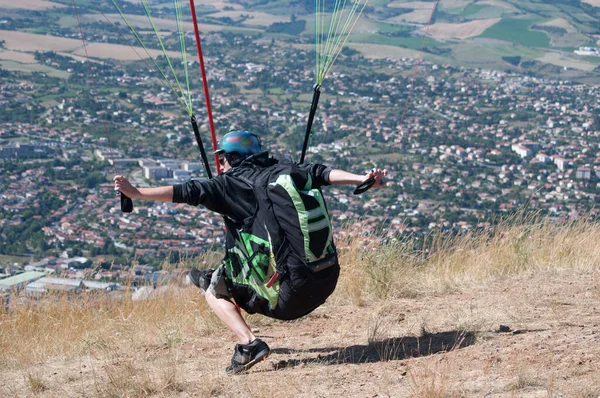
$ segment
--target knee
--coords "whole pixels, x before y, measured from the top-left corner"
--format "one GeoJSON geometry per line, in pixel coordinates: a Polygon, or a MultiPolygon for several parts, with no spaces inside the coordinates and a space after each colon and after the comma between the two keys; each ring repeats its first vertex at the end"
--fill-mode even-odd
{"type": "Polygon", "coordinates": [[[210,304],[211,303],[216,302],[214,301],[218,299],[208,290],[204,292],[204,295],[206,302],[210,304]]]}

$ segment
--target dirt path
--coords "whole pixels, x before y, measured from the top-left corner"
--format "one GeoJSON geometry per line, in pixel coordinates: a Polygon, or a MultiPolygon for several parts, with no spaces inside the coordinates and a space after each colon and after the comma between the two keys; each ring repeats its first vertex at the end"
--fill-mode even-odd
{"type": "Polygon", "coordinates": [[[446,294],[391,300],[383,305],[373,305],[359,308],[348,306],[324,306],[303,320],[283,323],[256,317],[251,321],[273,349],[270,357],[246,374],[232,377],[226,376],[223,370],[232,354],[233,341],[223,328],[207,333],[207,337],[186,337],[161,346],[147,346],[125,351],[103,347],[84,357],[58,360],[40,365],[0,373],[0,396],[78,397],[83,396],[133,396],[316,397],[437,397],[441,396],[532,397],[600,397],[600,275],[567,273],[540,276],[530,275],[499,281],[462,287],[446,294]]]}

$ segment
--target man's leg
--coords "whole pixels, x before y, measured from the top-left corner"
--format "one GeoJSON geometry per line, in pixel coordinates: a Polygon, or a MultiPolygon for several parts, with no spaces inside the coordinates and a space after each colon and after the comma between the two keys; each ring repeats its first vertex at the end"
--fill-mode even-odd
{"type": "Polygon", "coordinates": [[[247,344],[253,341],[255,337],[251,330],[241,315],[235,304],[227,299],[215,297],[208,289],[204,295],[208,304],[220,320],[222,320],[237,337],[240,344],[247,344]]]}

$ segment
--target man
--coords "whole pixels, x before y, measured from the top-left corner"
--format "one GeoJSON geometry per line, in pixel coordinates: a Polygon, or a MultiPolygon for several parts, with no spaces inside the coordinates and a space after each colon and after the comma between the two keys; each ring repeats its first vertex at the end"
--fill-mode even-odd
{"type": "Polygon", "coordinates": [[[268,356],[271,350],[266,343],[255,336],[241,315],[238,306],[250,313],[258,313],[278,319],[296,319],[309,313],[322,304],[334,289],[340,272],[329,220],[324,201],[320,195],[320,187],[325,185],[360,184],[370,179],[374,181],[373,188],[385,187],[383,179],[387,174],[386,170],[373,169],[365,175],[359,175],[316,164],[298,164],[286,159],[278,160],[262,151],[260,137],[250,132],[241,130],[228,133],[219,141],[217,153],[224,172],[210,180],[192,180],[183,184],[153,188],[135,188],[122,176],[114,176],[115,188],[130,198],[201,205],[222,215],[227,226],[226,247],[227,253],[223,261],[216,270],[201,271],[193,270],[189,276],[193,283],[204,290],[207,304],[238,338],[231,364],[225,371],[231,375],[248,369],[268,356]]]}

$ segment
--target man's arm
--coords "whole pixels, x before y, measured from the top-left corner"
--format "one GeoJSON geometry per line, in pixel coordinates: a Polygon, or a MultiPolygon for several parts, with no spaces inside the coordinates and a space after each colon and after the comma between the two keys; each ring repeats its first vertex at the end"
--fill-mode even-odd
{"type": "Polygon", "coordinates": [[[335,169],[330,171],[329,178],[329,183],[333,185],[357,185],[365,181],[370,178],[375,178],[375,182],[372,188],[378,188],[386,186],[386,184],[383,180],[386,175],[387,177],[387,170],[373,169],[365,175],[360,175],[348,172],[341,170],[335,169]]]}
{"type": "Polygon", "coordinates": [[[131,185],[131,183],[124,177],[120,175],[114,176],[115,189],[132,199],[154,200],[164,202],[173,202],[173,186],[165,186],[153,188],[137,188],[131,185]]]}

